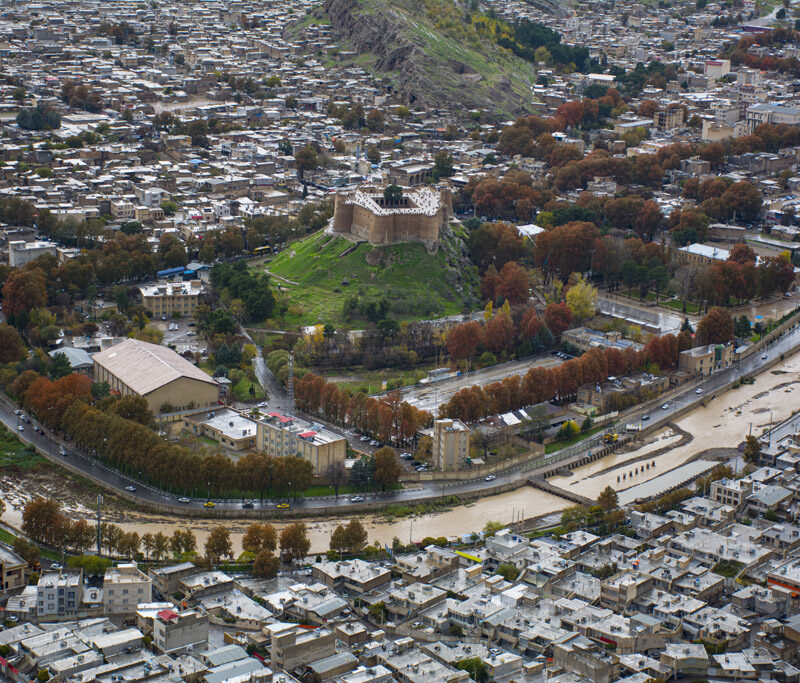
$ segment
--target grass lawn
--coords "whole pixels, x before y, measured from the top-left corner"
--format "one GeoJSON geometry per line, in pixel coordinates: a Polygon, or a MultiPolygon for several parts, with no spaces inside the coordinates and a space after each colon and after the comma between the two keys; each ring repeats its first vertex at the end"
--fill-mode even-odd
{"type": "MultiPolygon", "coordinates": [[[[672,299],[668,294],[660,293],[658,305],[664,307],[683,313],[684,303],[679,299],[672,299]]],[[[699,306],[693,302],[687,301],[685,305],[686,309],[686,313],[694,314],[699,312],[699,306]]],[[[643,301],[656,302],[656,294],[650,290],[645,297],[643,301]]],[[[622,291],[622,295],[635,301],[642,302],[641,297],[622,291]]]]}
{"type": "Polygon", "coordinates": [[[345,387],[353,391],[365,390],[367,394],[375,394],[383,391],[383,382],[395,381],[399,379],[403,379],[403,386],[412,386],[427,374],[427,370],[433,369],[435,365],[432,364],[409,370],[392,369],[366,370],[356,368],[351,371],[345,371],[340,375],[327,375],[328,380],[334,382],[341,387],[345,387]]]}
{"type": "Polygon", "coordinates": [[[562,449],[573,445],[603,430],[604,427],[596,427],[584,433],[580,433],[568,439],[554,442],[545,445],[545,454],[549,454],[562,449]]]}
{"type": "Polygon", "coordinates": [[[4,427],[0,425],[0,469],[7,470],[15,469],[18,470],[33,470],[45,467],[50,467],[50,463],[46,459],[35,452],[35,450],[23,444],[14,434],[4,427]]]}
{"type": "Polygon", "coordinates": [[[713,572],[724,577],[731,578],[735,577],[740,572],[744,566],[743,563],[736,561],[730,561],[726,560],[718,563],[712,568],[713,572]]]}
{"type": "Polygon", "coordinates": [[[282,252],[263,266],[257,267],[274,275],[273,281],[283,289],[279,295],[289,305],[284,324],[289,325],[331,324],[336,325],[366,323],[366,320],[347,320],[343,310],[346,297],[356,297],[362,300],[386,299],[391,307],[390,317],[400,322],[457,314],[462,311],[464,296],[457,291],[456,283],[461,281],[472,296],[477,286],[477,272],[465,272],[455,264],[449,264],[442,250],[431,256],[420,243],[399,244],[376,248],[366,243],[355,246],[348,240],[318,232],[282,252]],[[380,249],[379,265],[368,265],[367,255],[375,249],[380,249]]]}
{"type": "Polygon", "coordinates": [[[232,390],[237,400],[242,402],[257,401],[261,400],[264,396],[264,392],[257,382],[252,382],[245,377],[238,383],[234,386],[232,390]],[[251,386],[253,389],[253,394],[250,393],[251,386]]]}

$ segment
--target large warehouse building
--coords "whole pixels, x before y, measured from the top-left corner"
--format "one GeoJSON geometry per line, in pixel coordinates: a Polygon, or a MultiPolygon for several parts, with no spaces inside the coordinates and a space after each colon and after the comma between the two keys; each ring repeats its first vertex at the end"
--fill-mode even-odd
{"type": "Polygon", "coordinates": [[[174,411],[215,406],[219,401],[219,386],[211,377],[169,348],[133,339],[128,339],[93,356],[93,377],[95,382],[108,382],[110,389],[124,395],[137,395],[146,398],[150,409],[156,413],[161,412],[162,406],[168,406],[174,411]]]}

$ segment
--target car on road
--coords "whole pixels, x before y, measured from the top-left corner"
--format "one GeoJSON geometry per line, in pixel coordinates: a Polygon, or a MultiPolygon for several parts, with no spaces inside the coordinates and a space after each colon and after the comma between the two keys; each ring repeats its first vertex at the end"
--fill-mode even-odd
{"type": "Polygon", "coordinates": [[[354,496],[349,499],[350,502],[359,503],[357,502],[362,502],[365,500],[363,496],[354,496]]]}
{"type": "Polygon", "coordinates": [[[214,508],[216,504],[212,501],[207,501],[204,503],[204,507],[209,508],[214,508]]]}
{"type": "Polygon", "coordinates": [[[125,490],[132,493],[136,491],[136,487],[132,485],[129,485],[125,487],[125,490]]]}
{"type": "Polygon", "coordinates": [[[242,508],[245,509],[252,509],[254,508],[254,504],[251,502],[249,501],[245,501],[247,502],[242,503],[242,508]]]}
{"type": "Polygon", "coordinates": [[[649,420],[650,416],[648,415],[642,415],[641,418],[642,421],[646,421],[649,420]]]}
{"type": "Polygon", "coordinates": [[[281,509],[285,509],[290,508],[290,505],[287,503],[278,503],[276,506],[276,508],[281,509]]]}
{"type": "Polygon", "coordinates": [[[18,431],[23,432],[24,430],[24,426],[20,424],[20,425],[17,426],[18,431]]]}
{"type": "Polygon", "coordinates": [[[22,410],[18,409],[15,410],[15,415],[19,416],[22,415],[22,410]]]}
{"type": "Polygon", "coordinates": [[[381,444],[375,440],[370,440],[369,445],[373,447],[379,446],[381,444]]]}
{"type": "Polygon", "coordinates": [[[180,497],[179,499],[178,497],[178,502],[183,504],[187,504],[191,502],[190,498],[186,497],[180,497]]]}
{"type": "Polygon", "coordinates": [[[68,454],[65,448],[63,447],[62,446],[59,450],[59,455],[66,457],[68,454]]]}
{"type": "Polygon", "coordinates": [[[760,357],[762,360],[766,360],[768,358],[767,353],[763,353],[760,357]]]}
{"type": "Polygon", "coordinates": [[[667,410],[671,407],[667,404],[663,404],[661,407],[662,410],[667,410]]]}
{"type": "Polygon", "coordinates": [[[699,395],[703,393],[703,389],[701,388],[697,388],[695,392],[698,396],[699,395]]]}
{"type": "Polygon", "coordinates": [[[402,459],[409,460],[413,459],[413,455],[410,453],[406,452],[402,452],[399,457],[402,459]]]}
{"type": "Polygon", "coordinates": [[[359,440],[362,442],[366,442],[370,441],[369,437],[363,435],[359,437],[359,440]]]}
{"type": "Polygon", "coordinates": [[[421,472],[426,472],[428,471],[428,467],[425,465],[421,465],[417,467],[416,466],[416,471],[421,472]]]}
{"type": "Polygon", "coordinates": [[[494,481],[496,478],[497,477],[493,475],[489,475],[485,477],[485,481],[488,482],[494,481]]]}

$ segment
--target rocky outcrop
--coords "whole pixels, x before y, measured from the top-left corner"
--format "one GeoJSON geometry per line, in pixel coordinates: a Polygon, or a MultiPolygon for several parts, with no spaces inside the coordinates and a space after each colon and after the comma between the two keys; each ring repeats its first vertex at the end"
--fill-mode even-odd
{"type": "Polygon", "coordinates": [[[488,64],[484,74],[454,56],[429,55],[430,41],[437,42],[439,38],[423,17],[414,16],[407,7],[396,6],[389,0],[325,0],[325,10],[333,30],[343,48],[372,56],[375,70],[388,78],[394,91],[409,105],[437,106],[456,105],[466,108],[491,108],[506,115],[526,113],[526,103],[513,90],[509,75],[488,57],[482,58],[488,64]]]}

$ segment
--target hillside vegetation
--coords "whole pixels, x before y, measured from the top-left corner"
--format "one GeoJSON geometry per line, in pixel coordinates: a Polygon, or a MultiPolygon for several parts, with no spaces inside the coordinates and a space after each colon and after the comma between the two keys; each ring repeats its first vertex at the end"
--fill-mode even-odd
{"type": "Polygon", "coordinates": [[[358,328],[370,322],[377,323],[388,317],[398,321],[409,321],[455,314],[477,303],[477,272],[463,255],[463,241],[450,234],[436,254],[429,254],[421,243],[406,243],[376,248],[366,243],[355,245],[343,237],[319,232],[293,245],[264,266],[284,291],[279,296],[287,305],[286,323],[305,325],[321,324],[346,325],[358,328]]]}
{"type": "Polygon", "coordinates": [[[493,36],[473,21],[466,5],[448,0],[327,0],[323,10],[305,21],[330,23],[342,49],[359,53],[356,62],[378,75],[388,77],[394,87],[410,104],[437,105],[458,103],[467,108],[485,108],[490,101],[496,113],[506,115],[525,113],[531,100],[531,86],[535,79],[535,70],[532,64],[500,46],[493,36]]]}

